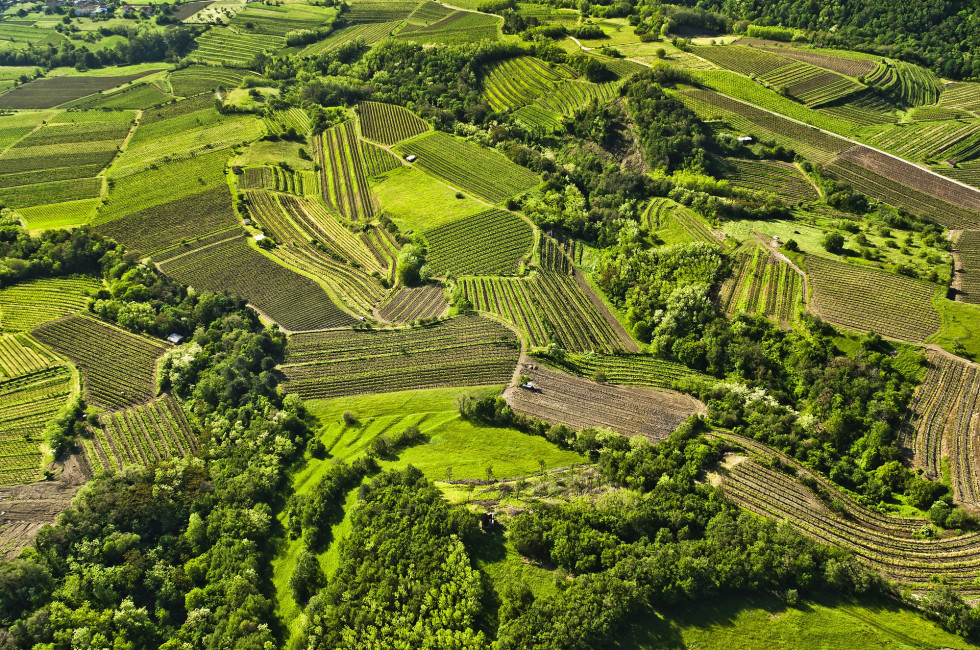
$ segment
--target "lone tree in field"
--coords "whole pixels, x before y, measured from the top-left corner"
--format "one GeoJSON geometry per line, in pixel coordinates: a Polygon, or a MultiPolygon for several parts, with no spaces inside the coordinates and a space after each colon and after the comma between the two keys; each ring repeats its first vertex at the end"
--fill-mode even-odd
{"type": "Polygon", "coordinates": [[[824,247],[827,251],[835,254],[839,254],[843,250],[845,239],[842,233],[834,231],[836,232],[831,232],[826,235],[823,242],[824,247]]]}

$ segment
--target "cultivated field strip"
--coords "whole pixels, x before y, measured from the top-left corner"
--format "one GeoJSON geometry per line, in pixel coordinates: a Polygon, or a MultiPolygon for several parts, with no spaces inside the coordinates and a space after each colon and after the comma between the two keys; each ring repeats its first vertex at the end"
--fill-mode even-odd
{"type": "Polygon", "coordinates": [[[793,320],[802,300],[802,278],[786,263],[777,259],[768,251],[759,249],[752,253],[744,253],[736,256],[732,274],[722,282],[718,290],[717,303],[720,309],[729,315],[744,313],[761,315],[774,320],[784,326],[789,325],[793,320]]]}
{"type": "Polygon", "coordinates": [[[476,310],[494,315],[515,326],[528,346],[533,347],[545,347],[549,339],[543,324],[543,317],[535,305],[527,280],[493,277],[468,277],[457,279],[466,297],[476,310]]]}
{"type": "Polygon", "coordinates": [[[956,239],[954,249],[960,265],[960,299],[967,303],[980,304],[980,231],[962,231],[956,239]]]}
{"type": "Polygon", "coordinates": [[[66,364],[53,366],[18,376],[0,379],[0,486],[28,482],[40,479],[42,458],[40,448],[46,424],[67,402],[73,388],[72,371],[66,364]]]}
{"type": "Polygon", "coordinates": [[[519,343],[509,329],[489,319],[477,317],[461,317],[424,327],[369,331],[344,330],[290,335],[287,363],[281,368],[285,378],[284,389],[306,399],[326,398],[364,393],[380,393],[427,388],[507,383],[511,379],[520,351],[519,343]]]}
{"type": "Polygon", "coordinates": [[[79,311],[85,308],[91,295],[103,288],[102,282],[90,276],[73,276],[60,278],[43,278],[23,281],[0,290],[0,331],[7,332],[29,331],[41,323],[59,318],[79,311]]]}
{"type": "Polygon", "coordinates": [[[179,404],[173,397],[167,395],[157,399],[125,409],[101,414],[91,440],[85,440],[85,452],[91,467],[97,471],[119,471],[126,467],[146,467],[159,461],[186,456],[198,450],[198,441],[179,404]]]}
{"type": "Polygon", "coordinates": [[[808,254],[805,261],[805,269],[813,290],[812,305],[817,314],[829,321],[862,332],[875,331],[885,336],[910,342],[922,342],[941,327],[942,321],[931,301],[938,287],[931,283],[874,269],[862,268],[808,254]]]}
{"type": "Polygon", "coordinates": [[[368,142],[361,141],[362,155],[365,165],[367,173],[369,177],[379,177],[402,166],[401,161],[393,154],[389,151],[383,148],[368,142]]]}
{"type": "Polygon", "coordinates": [[[245,76],[255,75],[250,71],[214,66],[190,66],[185,68],[171,72],[168,77],[172,89],[175,94],[182,97],[189,97],[214,91],[220,87],[227,88],[237,88],[245,76]]]}
{"type": "Polygon", "coordinates": [[[443,286],[433,284],[415,288],[404,287],[392,294],[386,302],[379,307],[378,311],[382,318],[388,321],[401,324],[410,323],[426,318],[440,318],[447,312],[448,307],[443,286]]]}
{"type": "Polygon", "coordinates": [[[749,38],[739,39],[739,45],[749,46],[767,52],[807,63],[850,77],[856,78],[868,74],[876,68],[876,63],[873,57],[863,58],[854,58],[847,56],[838,56],[809,49],[788,46],[775,41],[771,41],[749,38]]]}
{"type": "Polygon", "coordinates": [[[58,359],[47,349],[42,346],[27,333],[0,335],[0,377],[13,377],[38,371],[59,363],[58,359]]]}
{"type": "Polygon", "coordinates": [[[387,37],[401,24],[400,20],[383,22],[353,25],[333,32],[329,37],[321,41],[309,45],[299,52],[300,56],[315,56],[337,48],[346,43],[362,39],[366,45],[372,45],[387,37]]]}
{"type": "Polygon", "coordinates": [[[980,506],[980,384],[980,370],[976,365],[933,351],[927,351],[926,376],[911,401],[902,432],[902,444],[912,450],[916,464],[924,468],[926,477],[935,480],[942,480],[942,457],[949,457],[954,496],[957,501],[975,507],[980,506]]]}
{"type": "Polygon", "coordinates": [[[472,42],[484,40],[498,40],[501,20],[498,16],[465,11],[455,11],[447,17],[429,25],[420,25],[406,24],[394,37],[398,39],[414,41],[429,44],[472,42]]]}
{"type": "Polygon", "coordinates": [[[714,383],[715,379],[688,368],[681,364],[640,354],[618,354],[614,355],[595,353],[586,354],[567,354],[561,365],[562,370],[582,377],[593,378],[600,372],[611,383],[632,386],[640,386],[669,389],[692,383],[714,383]]]}
{"type": "Polygon", "coordinates": [[[968,161],[980,155],[980,120],[973,119],[969,120],[922,121],[904,124],[894,124],[883,127],[863,139],[870,145],[908,159],[919,161],[930,159],[958,162],[968,161]]]}
{"type": "Polygon", "coordinates": [[[834,511],[821,499],[790,475],[764,467],[749,458],[729,463],[722,472],[724,489],[727,496],[744,508],[762,516],[778,520],[788,520],[795,528],[818,541],[850,550],[862,561],[881,572],[885,577],[916,589],[928,589],[934,577],[946,578],[955,589],[967,595],[980,593],[974,580],[980,568],[980,536],[976,533],[936,540],[920,539],[913,536],[926,523],[922,520],[884,517],[860,507],[825,481],[820,485],[847,513],[846,517],[834,511]]]}
{"type": "Polygon", "coordinates": [[[372,306],[383,297],[384,291],[378,279],[369,274],[373,271],[380,272],[383,268],[356,236],[338,223],[314,201],[262,191],[250,191],[245,194],[251,213],[267,234],[278,243],[270,254],[288,266],[302,270],[330,287],[335,300],[345,300],[350,307],[361,313],[370,313],[372,306]]]}
{"type": "Polygon", "coordinates": [[[504,60],[489,67],[484,78],[485,96],[491,108],[496,111],[509,111],[529,104],[541,97],[551,94],[561,81],[573,77],[564,68],[554,69],[542,60],[532,57],[524,56],[504,60]]]}
{"type": "Polygon", "coordinates": [[[82,373],[85,399],[90,404],[105,408],[120,408],[149,400],[155,393],[154,375],[156,361],[168,347],[166,343],[137,335],[84,314],[80,314],[43,324],[34,330],[35,338],[72,360],[82,373]]]}
{"type": "Polygon", "coordinates": [[[354,323],[353,317],[339,308],[316,282],[276,263],[248,245],[240,231],[237,236],[197,246],[160,262],[162,270],[179,281],[200,290],[228,291],[244,298],[264,314],[287,330],[296,331],[348,326],[354,323]]]}
{"type": "Polygon", "coordinates": [[[637,388],[601,383],[549,369],[536,363],[530,362],[520,364],[518,372],[529,377],[534,389],[512,387],[505,390],[505,398],[514,411],[554,424],[563,424],[577,430],[588,428],[607,428],[627,436],[642,436],[656,442],[664,439],[686,419],[696,413],[705,411],[703,405],[691,396],[645,388],[637,388]]]}
{"type": "MultiPolygon", "coordinates": [[[[980,212],[980,191],[963,186],[931,173],[913,164],[881,153],[867,147],[858,145],[843,151],[836,161],[847,161],[913,190],[973,213],[980,212]]],[[[943,225],[951,228],[977,226],[976,213],[970,222],[959,214],[944,219],[942,214],[937,214],[935,218],[943,225]]]]}
{"type": "Polygon", "coordinates": [[[410,111],[397,105],[375,102],[362,102],[357,105],[362,137],[390,146],[407,139],[427,132],[429,127],[427,123],[410,111]]]}
{"type": "Polygon", "coordinates": [[[533,243],[534,233],[532,226],[517,214],[494,208],[444,224],[424,233],[428,246],[426,259],[434,275],[440,276],[481,275],[505,275],[517,273],[520,262],[529,254],[533,243]]]}
{"type": "Polygon", "coordinates": [[[151,70],[124,76],[74,76],[54,77],[37,79],[17,87],[10,91],[0,95],[0,109],[34,109],[51,108],[70,101],[122,85],[158,70],[151,70]]]}
{"type": "Polygon", "coordinates": [[[758,161],[739,159],[728,159],[733,169],[725,173],[725,177],[734,185],[756,191],[770,192],[791,203],[813,201],[819,198],[815,188],[793,164],[776,161],[758,161]]]}
{"type": "Polygon", "coordinates": [[[579,109],[594,100],[601,102],[609,101],[615,97],[620,86],[619,82],[606,82],[597,84],[578,79],[563,79],[557,85],[554,90],[543,95],[530,104],[526,105],[514,112],[515,118],[532,128],[540,128],[548,130],[556,130],[562,127],[562,117],[570,117],[579,109]]]}
{"type": "Polygon", "coordinates": [[[263,51],[274,51],[283,45],[284,41],[282,36],[258,34],[246,34],[236,32],[226,27],[213,27],[197,39],[198,47],[190,56],[190,58],[206,63],[244,67],[255,55],[263,51]]]}
{"type": "Polygon", "coordinates": [[[493,203],[500,203],[513,196],[527,191],[540,183],[540,178],[531,171],[512,162],[501,154],[441,132],[435,132],[398,145],[399,151],[405,154],[415,154],[418,158],[415,164],[464,190],[493,203]]]}
{"type": "Polygon", "coordinates": [[[975,114],[980,112],[980,83],[970,82],[958,82],[947,84],[940,97],[939,106],[949,109],[961,110],[970,112],[975,114]]]}
{"type": "Polygon", "coordinates": [[[375,217],[375,207],[368,183],[360,145],[353,122],[346,122],[315,137],[313,141],[316,159],[320,167],[322,196],[325,202],[331,206],[345,218],[352,221],[369,221],[375,217]]]}
{"type": "Polygon", "coordinates": [[[538,262],[542,270],[550,272],[565,274],[569,275],[573,273],[573,264],[571,259],[562,246],[551,236],[544,235],[540,238],[538,262]]]}
{"type": "Polygon", "coordinates": [[[241,174],[236,176],[238,187],[245,190],[267,189],[302,196],[314,194],[319,194],[319,184],[309,182],[314,177],[314,172],[287,170],[279,166],[262,166],[260,167],[251,167],[243,169],[241,174]]]}

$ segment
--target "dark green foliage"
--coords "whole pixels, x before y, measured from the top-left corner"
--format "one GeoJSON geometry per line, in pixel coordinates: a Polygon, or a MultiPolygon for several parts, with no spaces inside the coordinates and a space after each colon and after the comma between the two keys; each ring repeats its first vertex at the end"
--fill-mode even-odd
{"type": "Polygon", "coordinates": [[[314,594],[326,584],[326,578],[316,556],[307,549],[304,549],[298,558],[296,568],[290,580],[290,587],[293,591],[294,599],[304,606],[314,594]]]}
{"type": "Polygon", "coordinates": [[[845,242],[845,238],[843,234],[839,232],[834,231],[827,233],[823,240],[823,247],[829,252],[836,254],[842,252],[845,242]]]}

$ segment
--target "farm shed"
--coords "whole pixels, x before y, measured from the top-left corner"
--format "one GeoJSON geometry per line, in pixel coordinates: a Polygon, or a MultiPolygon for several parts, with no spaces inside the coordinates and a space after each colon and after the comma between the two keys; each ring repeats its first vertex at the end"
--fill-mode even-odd
{"type": "Polygon", "coordinates": [[[178,345],[184,341],[184,336],[176,333],[172,333],[167,336],[167,340],[173,344],[178,345]]]}
{"type": "Polygon", "coordinates": [[[414,154],[408,154],[405,159],[409,162],[413,162],[417,160],[417,156],[414,154]]]}
{"type": "Polygon", "coordinates": [[[755,139],[751,136],[741,136],[737,138],[737,141],[741,143],[748,144],[752,143],[755,139]]]}

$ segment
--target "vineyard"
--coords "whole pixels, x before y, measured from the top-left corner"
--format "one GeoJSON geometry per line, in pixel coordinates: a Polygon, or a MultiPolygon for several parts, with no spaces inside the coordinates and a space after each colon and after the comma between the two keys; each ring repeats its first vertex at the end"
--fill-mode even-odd
{"type": "Polygon", "coordinates": [[[912,164],[862,146],[856,146],[844,152],[828,166],[828,171],[871,197],[935,220],[948,228],[968,228],[977,225],[977,213],[980,209],[980,191],[964,187],[912,164]]]}
{"type": "Polygon", "coordinates": [[[245,167],[242,174],[237,177],[238,188],[245,190],[253,190],[268,189],[303,196],[313,194],[319,194],[319,185],[314,172],[288,170],[278,166],[245,167]]]}
{"type": "Polygon", "coordinates": [[[685,207],[669,199],[653,198],[643,215],[643,223],[651,232],[666,228],[676,227],[686,240],[703,242],[713,244],[718,244],[719,240],[706,222],[697,214],[685,207]]]}
{"type": "Polygon", "coordinates": [[[66,403],[73,389],[73,373],[67,365],[54,365],[47,368],[12,377],[0,379],[0,486],[28,482],[40,479],[42,458],[39,446],[47,423],[66,403]]]}
{"type": "Polygon", "coordinates": [[[419,5],[418,0],[412,1],[393,0],[389,1],[373,1],[357,2],[352,5],[346,15],[349,23],[377,23],[400,22],[406,19],[419,5]]]}
{"type": "Polygon", "coordinates": [[[286,110],[267,111],[263,119],[265,125],[270,134],[274,134],[280,137],[288,136],[291,129],[297,135],[307,135],[312,127],[307,112],[302,109],[293,107],[286,110]]]}
{"type": "Polygon", "coordinates": [[[371,313],[372,306],[383,297],[384,291],[378,279],[370,275],[372,271],[380,273],[383,268],[358,238],[344,228],[315,201],[261,191],[252,191],[245,195],[252,215],[267,235],[273,238],[277,245],[270,253],[286,266],[301,270],[328,287],[335,302],[349,300],[348,307],[361,313],[371,313]]]}
{"type": "Polygon", "coordinates": [[[416,165],[475,195],[494,203],[501,203],[506,199],[535,187],[541,179],[532,172],[515,164],[499,153],[484,149],[476,145],[441,132],[435,132],[398,145],[399,152],[418,156],[416,165]]]}
{"type": "Polygon", "coordinates": [[[734,169],[725,175],[733,185],[756,191],[771,192],[791,203],[812,201],[817,199],[818,195],[812,183],[792,164],[775,161],[758,161],[739,159],[728,159],[734,169]]]}
{"type": "Polygon", "coordinates": [[[980,83],[968,82],[958,82],[946,85],[939,99],[939,106],[949,109],[966,111],[976,114],[980,109],[980,83]]]}
{"type": "Polygon", "coordinates": [[[302,3],[292,3],[277,6],[255,3],[251,3],[235,14],[228,24],[241,35],[256,34],[284,37],[289,31],[304,30],[314,30],[335,15],[335,11],[329,8],[302,3]]]}
{"type": "Polygon", "coordinates": [[[380,177],[387,173],[398,169],[402,164],[400,160],[388,150],[368,142],[361,141],[362,156],[368,176],[373,178],[380,177]]]}
{"type": "Polygon", "coordinates": [[[31,330],[42,323],[72,314],[85,308],[89,300],[88,296],[103,288],[102,283],[96,279],[83,276],[61,278],[45,278],[23,281],[0,290],[0,332],[18,332],[31,330]]]}
{"type": "Polygon", "coordinates": [[[963,231],[956,240],[955,251],[960,267],[959,277],[960,281],[960,296],[963,301],[975,304],[980,304],[980,232],[974,231],[963,231]]]}
{"type": "Polygon", "coordinates": [[[940,99],[943,88],[942,82],[930,71],[913,64],[901,62],[891,62],[887,63],[879,63],[875,70],[865,75],[865,83],[880,89],[900,105],[913,107],[918,106],[936,104],[940,99]]]}
{"type": "Polygon", "coordinates": [[[615,384],[650,387],[666,389],[690,390],[693,384],[710,384],[714,382],[713,378],[690,369],[681,364],[641,354],[615,355],[589,353],[587,354],[567,354],[561,364],[561,369],[581,377],[594,378],[604,376],[606,381],[615,384]]]}
{"type": "Polygon", "coordinates": [[[205,242],[193,247],[182,248],[157,259],[164,272],[178,280],[199,290],[221,291],[226,290],[243,297],[269,318],[278,323],[285,329],[295,331],[348,326],[354,322],[353,318],[334,304],[322,288],[312,280],[278,264],[248,245],[240,233],[227,239],[205,242]]]}
{"type": "Polygon", "coordinates": [[[539,258],[538,262],[541,269],[545,271],[571,275],[573,272],[573,263],[570,255],[574,256],[574,241],[570,242],[566,242],[564,246],[551,236],[544,235],[540,238],[539,245],[539,258]],[[569,246],[567,252],[565,246],[569,246]]]}
{"type": "Polygon", "coordinates": [[[885,336],[908,341],[922,342],[940,328],[942,321],[931,301],[938,286],[928,282],[873,269],[859,267],[809,255],[805,259],[805,268],[813,291],[812,305],[817,314],[829,321],[860,332],[874,331],[885,336]]]}
{"type": "Polygon", "coordinates": [[[146,71],[141,73],[122,76],[86,76],[39,78],[0,95],[0,109],[38,109],[51,108],[90,95],[123,85],[156,71],[146,71]]]}
{"type": "Polygon", "coordinates": [[[73,361],[82,373],[85,399],[90,404],[104,408],[120,408],[149,400],[155,393],[154,375],[156,361],[168,347],[164,342],[137,335],[84,314],[80,314],[43,324],[34,330],[35,338],[73,361]]]}
{"type": "Polygon", "coordinates": [[[414,41],[429,44],[448,44],[498,39],[501,20],[498,16],[462,11],[455,11],[447,17],[437,22],[427,25],[406,24],[394,37],[398,39],[414,41]]]}
{"type": "Polygon", "coordinates": [[[169,395],[158,399],[122,410],[102,414],[91,438],[81,438],[86,458],[93,471],[119,471],[128,467],[147,467],[160,461],[187,456],[198,449],[198,442],[178,402],[169,395]]]}
{"type": "Polygon", "coordinates": [[[853,58],[853,56],[836,56],[822,52],[781,45],[773,41],[763,41],[755,39],[740,39],[739,44],[782,56],[823,68],[848,77],[856,78],[868,74],[877,67],[873,57],[861,58],[853,58]]]}
{"type": "Polygon", "coordinates": [[[598,351],[604,352],[635,351],[636,345],[622,327],[602,304],[582,277],[555,273],[542,272],[523,279],[487,278],[463,278],[459,281],[467,298],[477,310],[492,314],[514,325],[531,347],[541,347],[554,340],[564,349],[571,352],[598,351]]]}
{"type": "Polygon", "coordinates": [[[502,61],[489,68],[484,79],[485,95],[491,108],[496,111],[510,111],[531,103],[541,97],[551,95],[560,82],[573,76],[566,68],[553,68],[543,61],[533,57],[523,56],[502,61]]]}
{"type": "Polygon", "coordinates": [[[787,94],[796,98],[808,106],[815,107],[840,100],[864,88],[863,86],[847,78],[837,74],[803,62],[794,62],[759,76],[759,78],[777,89],[784,89],[787,94]]]}
{"type": "Polygon", "coordinates": [[[197,39],[198,47],[190,56],[203,63],[243,67],[257,54],[264,51],[274,51],[283,45],[284,41],[283,36],[238,33],[226,27],[213,27],[197,39]]]}
{"type": "Polygon", "coordinates": [[[943,478],[942,459],[949,458],[954,497],[957,502],[976,507],[980,504],[980,420],[980,403],[980,371],[976,365],[929,350],[926,375],[911,401],[902,434],[902,444],[913,452],[916,464],[924,469],[924,476],[935,481],[943,478]]]}
{"type": "Polygon", "coordinates": [[[381,317],[387,321],[402,324],[413,323],[422,319],[439,318],[446,314],[448,306],[446,301],[444,288],[440,285],[433,284],[412,288],[404,287],[390,296],[388,300],[379,307],[378,312],[381,317]]]}
{"type": "Polygon", "coordinates": [[[517,272],[521,262],[529,253],[533,243],[534,235],[532,226],[521,217],[513,213],[497,209],[491,209],[444,224],[424,233],[428,243],[427,262],[435,276],[482,275],[509,275],[517,272]]]}
{"type": "Polygon", "coordinates": [[[48,350],[42,346],[27,333],[0,335],[0,378],[10,378],[42,370],[58,363],[57,358],[48,350]]]}
{"type": "Polygon", "coordinates": [[[146,83],[141,83],[128,86],[121,90],[106,94],[83,99],[63,105],[67,108],[86,110],[93,110],[147,109],[167,103],[174,100],[173,96],[164,92],[154,85],[146,83]]]}
{"type": "Polygon", "coordinates": [[[315,158],[320,167],[322,196],[325,202],[336,210],[345,218],[352,221],[370,221],[375,215],[375,206],[371,195],[361,149],[353,122],[347,122],[315,137],[314,142],[315,158]]]}
{"type": "Polygon", "coordinates": [[[691,46],[691,52],[721,67],[746,75],[762,75],[773,72],[785,66],[791,65],[793,61],[781,55],[740,45],[732,45],[728,46],[691,46]]]}
{"type": "Polygon", "coordinates": [[[357,107],[360,121],[361,134],[366,138],[389,146],[429,131],[429,126],[423,120],[407,109],[395,105],[375,102],[360,102],[357,107]]]}
{"type": "Polygon", "coordinates": [[[980,121],[947,120],[939,122],[918,122],[889,125],[864,138],[868,144],[905,158],[917,161],[932,159],[958,162],[972,160],[980,154],[980,121]]]}
{"type": "MultiPolygon", "coordinates": [[[[921,539],[916,536],[923,526],[923,519],[883,516],[858,505],[828,482],[781,455],[779,460],[795,469],[797,477],[805,476],[817,482],[821,494],[814,493],[789,474],[768,468],[751,459],[731,458],[720,471],[725,494],[747,510],[778,521],[787,520],[798,530],[820,542],[850,550],[863,562],[876,569],[886,578],[917,589],[929,589],[935,578],[946,579],[956,590],[966,594],[977,594],[980,590],[974,582],[980,563],[980,535],[974,533],[935,540],[921,539]]],[[[739,437],[738,442],[763,455],[770,456],[774,453],[739,437]]]]}
{"type": "Polygon", "coordinates": [[[788,263],[778,260],[767,250],[758,249],[753,253],[742,253],[736,257],[732,275],[723,281],[718,289],[717,302],[720,309],[730,316],[742,312],[768,317],[784,326],[788,326],[793,321],[802,301],[802,280],[799,275],[788,263]]]}
{"type": "Polygon", "coordinates": [[[561,126],[563,117],[571,117],[575,111],[593,101],[606,102],[615,97],[619,86],[617,82],[608,82],[597,84],[580,80],[562,80],[553,91],[514,112],[516,118],[530,127],[557,131],[561,126]]]}
{"type": "Polygon", "coordinates": [[[517,372],[528,377],[534,388],[510,387],[504,393],[505,399],[514,411],[553,424],[563,424],[577,430],[588,428],[610,429],[627,436],[642,436],[654,442],[663,440],[692,414],[705,411],[704,405],[690,396],[646,388],[635,388],[601,383],[548,369],[536,363],[522,363],[517,372]]]}
{"type": "Polygon", "coordinates": [[[245,76],[255,74],[249,71],[240,70],[215,66],[199,66],[195,65],[171,72],[168,77],[173,93],[182,97],[189,97],[213,91],[219,88],[233,88],[238,87],[245,76]]]}
{"type": "Polygon", "coordinates": [[[360,24],[349,26],[334,32],[326,39],[307,46],[300,52],[300,56],[315,56],[337,48],[347,43],[361,40],[367,45],[372,45],[387,37],[402,23],[399,19],[394,21],[360,24]]]}
{"type": "Polygon", "coordinates": [[[426,327],[371,331],[344,330],[291,335],[287,362],[282,368],[285,378],[285,389],[306,400],[364,393],[382,393],[413,389],[507,383],[511,379],[519,354],[519,344],[509,329],[488,319],[477,317],[461,317],[426,327]]]}

